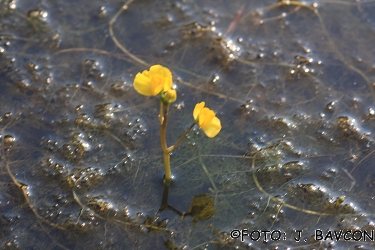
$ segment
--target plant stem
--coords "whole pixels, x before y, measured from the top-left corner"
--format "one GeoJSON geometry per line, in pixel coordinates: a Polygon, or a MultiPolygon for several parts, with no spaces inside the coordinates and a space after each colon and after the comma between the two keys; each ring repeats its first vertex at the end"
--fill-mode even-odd
{"type": "Polygon", "coordinates": [[[161,145],[163,153],[164,169],[165,169],[164,184],[167,186],[169,186],[171,182],[172,178],[171,170],[170,165],[170,153],[176,148],[177,148],[186,136],[196,124],[195,122],[192,124],[190,126],[184,133],[180,139],[175,144],[170,147],[167,146],[166,135],[166,129],[168,120],[168,116],[169,108],[170,104],[166,103],[163,103],[161,99],[160,104],[160,112],[159,117],[161,125],[160,128],[160,137],[161,145]]]}
{"type": "Polygon", "coordinates": [[[179,145],[190,131],[195,125],[196,123],[195,121],[194,123],[190,125],[190,126],[184,133],[178,141],[173,145],[168,148],[167,149],[168,153],[172,152],[173,150],[179,146],[179,145]]]}
{"type": "Polygon", "coordinates": [[[169,104],[165,104],[163,103],[160,107],[161,109],[164,108],[164,112],[162,121],[160,128],[160,137],[161,145],[163,153],[164,164],[165,174],[164,180],[166,186],[169,186],[171,182],[172,178],[170,164],[170,156],[169,152],[167,148],[166,135],[166,129],[168,118],[169,104]]]}
{"type": "Polygon", "coordinates": [[[159,117],[160,125],[164,124],[163,123],[164,118],[163,113],[163,105],[164,105],[162,101],[160,101],[160,108],[159,117]]]}

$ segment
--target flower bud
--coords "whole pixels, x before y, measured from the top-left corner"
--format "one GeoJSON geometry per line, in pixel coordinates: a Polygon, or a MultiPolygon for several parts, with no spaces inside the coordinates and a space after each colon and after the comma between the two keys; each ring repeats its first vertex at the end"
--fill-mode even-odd
{"type": "Polygon", "coordinates": [[[170,89],[166,91],[161,94],[161,98],[163,103],[168,104],[175,102],[177,98],[177,94],[176,90],[172,89],[170,89]]]}

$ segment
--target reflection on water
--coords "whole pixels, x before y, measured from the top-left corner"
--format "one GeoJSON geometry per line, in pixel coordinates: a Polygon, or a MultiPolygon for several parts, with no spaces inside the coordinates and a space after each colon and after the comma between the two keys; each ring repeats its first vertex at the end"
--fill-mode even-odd
{"type": "Polygon", "coordinates": [[[223,1],[129,1],[127,6],[121,1],[58,1],[33,3],[25,1],[0,0],[0,14],[2,21],[0,32],[0,96],[2,103],[0,109],[1,147],[0,204],[2,227],[0,234],[1,247],[5,249],[165,249],[204,249],[302,247],[310,248],[325,247],[349,248],[358,245],[372,249],[373,242],[334,240],[318,241],[313,237],[315,230],[374,230],[375,204],[371,194],[375,184],[375,176],[372,165],[375,150],[373,133],[375,114],[375,72],[373,62],[375,51],[373,46],[375,1],[321,1],[314,2],[286,1],[223,1]],[[163,170],[158,134],[158,99],[139,97],[132,87],[133,75],[156,63],[164,65],[172,70],[179,97],[170,114],[168,141],[175,142],[192,122],[192,111],[195,104],[203,100],[216,111],[224,128],[218,136],[209,141],[199,128],[194,130],[172,156],[172,170],[177,182],[169,188],[168,202],[171,206],[159,213],[160,204],[164,204],[162,180],[163,170]],[[248,236],[244,242],[229,235],[232,229],[281,231],[285,237],[278,241],[253,241],[248,236]],[[293,230],[302,230],[301,241],[295,242],[293,230]]]}

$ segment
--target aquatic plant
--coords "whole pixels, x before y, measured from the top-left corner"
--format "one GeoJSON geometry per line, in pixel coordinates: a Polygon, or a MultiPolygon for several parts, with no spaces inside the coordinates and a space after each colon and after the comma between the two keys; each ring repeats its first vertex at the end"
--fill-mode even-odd
{"type": "Polygon", "coordinates": [[[135,77],[133,85],[136,91],[140,94],[146,96],[160,96],[160,112],[159,116],[160,124],[160,138],[163,155],[165,172],[164,181],[165,185],[169,186],[172,179],[170,164],[170,153],[177,147],[196,124],[200,127],[209,138],[215,137],[220,131],[222,127],[219,118],[217,118],[213,110],[205,107],[205,102],[201,102],[196,105],[193,111],[194,122],[183,134],[181,138],[173,145],[169,147],[167,145],[166,138],[166,134],[168,117],[169,107],[171,103],[175,102],[177,98],[177,94],[176,90],[172,88],[172,74],[168,68],[160,65],[152,65],[149,70],[145,70],[141,73],[138,73],[135,77]]]}

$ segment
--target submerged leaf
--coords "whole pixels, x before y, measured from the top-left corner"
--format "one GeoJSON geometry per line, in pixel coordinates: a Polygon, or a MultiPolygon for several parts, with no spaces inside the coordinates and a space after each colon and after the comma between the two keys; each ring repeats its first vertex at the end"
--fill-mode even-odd
{"type": "Polygon", "coordinates": [[[216,212],[213,198],[208,194],[199,194],[201,195],[194,196],[192,202],[191,206],[189,208],[189,213],[194,219],[194,223],[198,220],[207,220],[212,217],[215,213],[216,212]]]}

